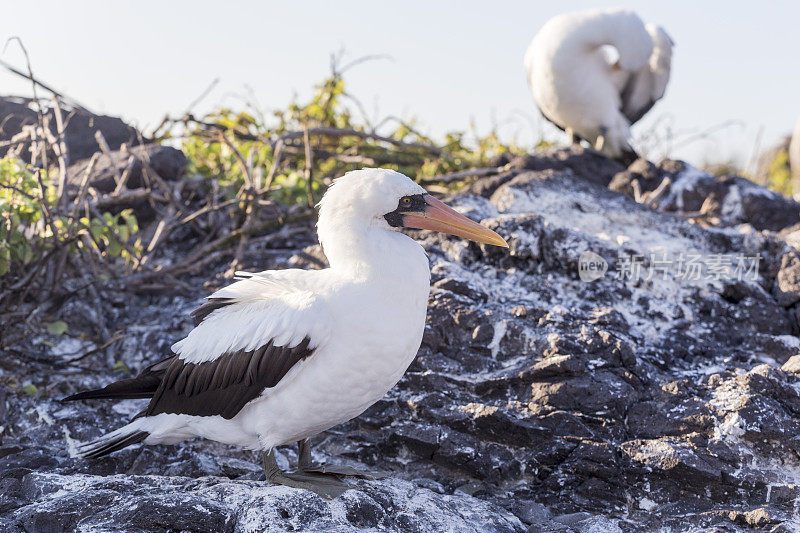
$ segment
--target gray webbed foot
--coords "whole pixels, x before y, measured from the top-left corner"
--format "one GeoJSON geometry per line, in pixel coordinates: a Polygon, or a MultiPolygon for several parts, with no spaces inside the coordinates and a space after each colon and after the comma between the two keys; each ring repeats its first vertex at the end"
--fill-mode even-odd
{"type": "Polygon", "coordinates": [[[275,460],[273,451],[263,453],[264,467],[267,481],[277,484],[297,488],[309,490],[317,494],[326,499],[332,500],[341,495],[350,488],[347,484],[331,476],[318,473],[299,471],[291,473],[287,473],[280,470],[275,460]]]}
{"type": "Polygon", "coordinates": [[[323,463],[322,464],[314,463],[311,456],[311,449],[307,439],[302,441],[298,441],[298,472],[312,473],[319,475],[356,477],[371,480],[383,479],[390,476],[389,472],[379,471],[371,471],[364,469],[360,469],[342,465],[338,465],[323,463]]]}
{"type": "Polygon", "coordinates": [[[356,477],[371,480],[377,480],[387,478],[390,474],[384,471],[371,471],[364,469],[359,469],[346,466],[323,463],[324,464],[313,464],[306,467],[302,468],[301,472],[316,473],[323,475],[334,475],[356,477]]]}

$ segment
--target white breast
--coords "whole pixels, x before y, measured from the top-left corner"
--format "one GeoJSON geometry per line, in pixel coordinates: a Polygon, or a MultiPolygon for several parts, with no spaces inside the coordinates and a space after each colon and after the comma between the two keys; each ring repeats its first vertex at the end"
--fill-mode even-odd
{"type": "Polygon", "coordinates": [[[418,352],[424,328],[429,287],[429,271],[427,259],[423,253],[416,252],[402,261],[385,267],[381,276],[375,276],[368,280],[344,280],[332,283],[332,288],[326,299],[334,320],[329,339],[313,355],[290,371],[276,387],[244,409],[240,416],[242,427],[259,435],[265,447],[297,441],[356,417],[383,396],[398,382],[418,352]]]}

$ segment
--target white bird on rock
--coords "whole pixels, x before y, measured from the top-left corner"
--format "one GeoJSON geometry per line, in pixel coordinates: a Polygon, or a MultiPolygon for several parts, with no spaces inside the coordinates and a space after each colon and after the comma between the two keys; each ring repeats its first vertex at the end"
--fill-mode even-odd
{"type": "Polygon", "coordinates": [[[630,143],[630,126],[644,116],[664,94],[669,79],[673,42],[662,27],[644,23],[633,11],[613,9],[562,14],[550,19],[535,36],[526,53],[524,62],[532,95],[544,117],[566,132],[572,141],[585,140],[596,149],[627,164],[638,157],[630,143]]]}
{"type": "Polygon", "coordinates": [[[430,280],[429,262],[423,247],[398,230],[403,227],[433,230],[507,248],[504,238],[446,206],[405,175],[386,169],[366,169],[350,172],[334,181],[320,202],[318,236],[331,267],[317,271],[291,269],[240,275],[240,280],[212,294],[206,303],[193,312],[196,328],[171,348],[175,354],[148,367],[136,377],[115,382],[101,389],[74,394],[64,400],[151,398],[149,406],[125,426],[79,448],[80,456],[95,459],[135,443],[172,444],[198,436],[263,452],[268,481],[312,490],[326,497],[335,497],[349,487],[336,476],[363,474],[350,468],[312,464],[306,439],[361,414],[397,383],[418,352],[424,329],[430,280]],[[297,472],[282,473],[275,463],[273,448],[293,441],[300,444],[297,472]]]}

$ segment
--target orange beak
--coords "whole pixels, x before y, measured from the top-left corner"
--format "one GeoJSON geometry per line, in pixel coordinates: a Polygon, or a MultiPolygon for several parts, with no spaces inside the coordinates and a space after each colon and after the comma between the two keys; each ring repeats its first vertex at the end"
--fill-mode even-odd
{"type": "Polygon", "coordinates": [[[465,238],[477,242],[508,248],[507,242],[495,232],[471,220],[430,195],[426,193],[423,197],[427,206],[423,212],[409,212],[403,213],[403,226],[410,228],[432,230],[465,238]]]}

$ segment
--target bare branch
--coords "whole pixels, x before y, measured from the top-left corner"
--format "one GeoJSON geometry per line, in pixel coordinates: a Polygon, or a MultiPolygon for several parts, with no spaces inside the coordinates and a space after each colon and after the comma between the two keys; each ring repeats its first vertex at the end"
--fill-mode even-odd
{"type": "Polygon", "coordinates": [[[57,206],[63,210],[66,208],[66,192],[67,170],[70,162],[68,149],[65,138],[65,126],[60,105],[57,96],[53,95],[53,111],[55,116],[57,129],[57,139],[59,170],[59,178],[56,192],[57,206]]]}
{"type": "Polygon", "coordinates": [[[45,84],[34,77],[31,68],[29,56],[27,50],[21,40],[18,36],[12,36],[6,42],[4,49],[7,48],[8,44],[13,41],[17,42],[22,50],[26,60],[26,64],[28,72],[27,74],[17,69],[4,61],[0,60],[0,65],[12,73],[19,76],[30,80],[34,87],[34,98],[37,99],[36,94],[35,87],[40,87],[49,92],[56,97],[69,102],[74,107],[82,110],[91,113],[86,107],[78,103],[76,100],[66,96],[62,93],[45,84]]]}
{"type": "Polygon", "coordinates": [[[315,203],[313,195],[313,178],[312,174],[313,160],[313,152],[311,148],[308,130],[306,129],[304,133],[305,161],[305,175],[307,186],[307,199],[309,207],[313,207],[315,203]]]}

